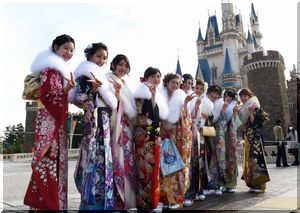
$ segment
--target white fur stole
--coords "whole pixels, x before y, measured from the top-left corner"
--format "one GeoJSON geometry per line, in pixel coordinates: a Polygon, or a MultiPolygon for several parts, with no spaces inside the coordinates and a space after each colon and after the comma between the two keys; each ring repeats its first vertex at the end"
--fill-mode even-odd
{"type": "MultiPolygon", "coordinates": [[[[47,68],[54,69],[60,72],[65,78],[70,79],[70,69],[68,65],[64,59],[52,51],[50,50],[47,50],[43,51],[37,55],[31,65],[31,73],[36,74],[40,73],[42,71],[47,68]]],[[[64,81],[64,86],[68,85],[67,84],[67,82],[65,79],[64,81]]]]}
{"type": "MultiPolygon", "coordinates": [[[[78,66],[74,72],[74,79],[76,79],[79,77],[83,75],[87,77],[92,80],[94,79],[91,73],[99,80],[101,81],[102,85],[98,89],[98,91],[101,96],[107,105],[112,109],[118,108],[117,107],[118,103],[114,93],[112,92],[111,87],[105,76],[104,71],[103,69],[96,64],[92,62],[88,61],[82,61],[78,66]]],[[[73,93],[75,93],[73,88],[69,96],[71,96],[70,101],[74,100],[75,99],[73,93]]]]}
{"type": "MultiPolygon", "coordinates": [[[[167,118],[169,111],[169,109],[167,105],[167,101],[165,97],[161,94],[161,91],[157,88],[156,92],[155,101],[159,109],[159,117],[163,120],[165,120],[167,118]]],[[[139,87],[135,90],[134,94],[134,98],[139,99],[137,98],[150,100],[152,95],[149,89],[145,84],[146,83],[141,83],[139,87]]]]}
{"type": "Polygon", "coordinates": [[[184,101],[186,97],[186,95],[183,90],[179,89],[175,90],[169,100],[167,89],[165,87],[161,89],[162,96],[163,95],[168,101],[169,113],[166,120],[171,123],[174,124],[179,120],[181,113],[182,108],[184,104],[184,101]]]}
{"type": "MultiPolygon", "coordinates": [[[[136,105],[135,100],[131,91],[125,82],[112,73],[110,72],[109,71],[106,75],[106,78],[109,80],[113,80],[120,84],[121,84],[120,97],[120,101],[122,101],[124,108],[125,114],[131,119],[135,118],[137,113],[136,105]]],[[[111,86],[112,91],[114,92],[114,88],[111,86]]]]}

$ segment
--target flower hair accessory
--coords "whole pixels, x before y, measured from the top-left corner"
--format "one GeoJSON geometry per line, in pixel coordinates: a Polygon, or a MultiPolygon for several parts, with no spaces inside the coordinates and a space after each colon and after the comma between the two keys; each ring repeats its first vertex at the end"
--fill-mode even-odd
{"type": "Polygon", "coordinates": [[[91,49],[93,46],[93,44],[88,44],[86,48],[89,49],[91,49]]]}
{"type": "Polygon", "coordinates": [[[140,77],[140,81],[141,83],[145,82],[145,78],[144,77],[140,77]]]}

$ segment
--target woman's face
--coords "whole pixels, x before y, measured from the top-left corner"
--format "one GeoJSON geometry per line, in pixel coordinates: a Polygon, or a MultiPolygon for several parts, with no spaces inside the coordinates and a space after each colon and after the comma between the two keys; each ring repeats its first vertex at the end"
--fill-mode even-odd
{"type": "Polygon", "coordinates": [[[244,94],[242,95],[240,95],[240,99],[243,104],[244,104],[248,101],[250,97],[248,95],[244,94]]]}
{"type": "Polygon", "coordinates": [[[150,76],[146,79],[145,79],[147,83],[149,83],[154,86],[156,87],[160,84],[161,78],[160,74],[158,73],[155,74],[150,76]]]}
{"type": "Polygon", "coordinates": [[[173,92],[178,89],[179,89],[180,81],[180,79],[178,78],[173,78],[172,80],[167,83],[167,90],[171,92],[173,92]]]}
{"type": "Polygon", "coordinates": [[[124,77],[126,74],[127,76],[127,74],[129,70],[129,66],[127,62],[123,59],[118,63],[119,64],[114,65],[114,73],[120,78],[124,77]]]}
{"type": "Polygon", "coordinates": [[[233,99],[233,98],[226,95],[224,98],[224,102],[230,103],[233,99]]]}
{"type": "Polygon", "coordinates": [[[212,93],[208,94],[209,99],[213,102],[214,102],[221,96],[219,94],[215,92],[210,92],[212,93]]]}
{"type": "Polygon", "coordinates": [[[204,92],[204,86],[202,85],[197,85],[194,87],[194,91],[196,95],[201,96],[204,92]]]}
{"type": "Polygon", "coordinates": [[[67,42],[58,47],[57,45],[54,45],[54,51],[57,55],[61,57],[66,61],[70,60],[72,57],[74,53],[74,47],[75,49],[74,43],[70,42],[67,42]]]}
{"type": "Polygon", "coordinates": [[[106,64],[107,60],[107,51],[103,49],[98,49],[92,56],[90,59],[90,61],[96,64],[100,67],[101,67],[106,64]]]}
{"type": "Polygon", "coordinates": [[[183,83],[182,88],[185,93],[186,93],[192,89],[193,82],[192,79],[188,79],[183,83]]]}

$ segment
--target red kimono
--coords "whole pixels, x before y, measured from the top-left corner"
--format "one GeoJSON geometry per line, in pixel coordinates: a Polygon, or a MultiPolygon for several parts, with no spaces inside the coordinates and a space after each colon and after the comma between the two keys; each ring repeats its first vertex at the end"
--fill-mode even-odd
{"type": "Polygon", "coordinates": [[[41,94],[37,111],[36,126],[35,135],[36,133],[36,147],[32,162],[32,173],[28,188],[24,200],[24,204],[36,209],[49,210],[58,210],[67,209],[67,177],[68,171],[67,164],[68,160],[67,127],[66,122],[68,114],[68,103],[67,96],[64,92],[63,81],[63,75],[57,70],[48,68],[43,70],[40,75],[41,83],[41,94]]]}

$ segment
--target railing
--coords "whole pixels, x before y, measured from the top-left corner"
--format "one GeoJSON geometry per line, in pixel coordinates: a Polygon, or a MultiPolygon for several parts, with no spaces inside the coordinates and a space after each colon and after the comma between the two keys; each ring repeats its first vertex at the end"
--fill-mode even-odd
{"type": "MultiPolygon", "coordinates": [[[[18,154],[0,154],[0,160],[21,161],[27,161],[32,159],[33,153],[20,153],[18,154]]],[[[277,147],[275,146],[265,146],[265,150],[266,158],[267,163],[276,163],[276,159],[277,147]]],[[[79,149],[69,149],[68,152],[68,158],[71,159],[77,159],[79,154],[79,149]]],[[[240,145],[237,149],[237,160],[239,163],[243,162],[243,157],[244,151],[242,145],[240,145]]],[[[293,156],[292,156],[287,153],[287,159],[289,163],[293,162],[294,159],[293,156]]]]}
{"type": "MultiPolygon", "coordinates": [[[[18,153],[16,154],[0,154],[0,160],[4,160],[17,161],[27,161],[32,159],[33,155],[33,153],[18,153]]],[[[68,158],[71,159],[77,158],[79,154],[79,149],[68,149],[68,158]]]]}

